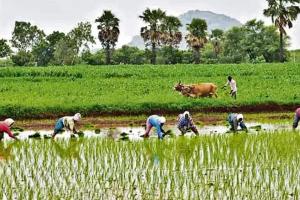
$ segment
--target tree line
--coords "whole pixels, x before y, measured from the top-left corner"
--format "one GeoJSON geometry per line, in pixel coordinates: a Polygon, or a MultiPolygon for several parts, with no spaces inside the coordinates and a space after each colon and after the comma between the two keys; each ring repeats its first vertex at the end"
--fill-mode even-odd
{"type": "Polygon", "coordinates": [[[106,10],[96,20],[98,32],[98,38],[101,44],[102,49],[96,52],[91,52],[89,48],[90,44],[94,44],[96,40],[92,34],[92,24],[89,22],[81,22],[68,33],[55,31],[48,35],[38,27],[28,22],[16,21],[11,40],[0,39],[0,58],[6,57],[15,65],[19,66],[34,65],[42,66],[53,65],[72,65],[82,63],[86,63],[91,65],[112,64],[165,64],[188,63],[230,63],[253,62],[285,62],[288,58],[288,53],[287,48],[289,44],[289,38],[286,32],[286,28],[292,28],[293,22],[297,17],[300,12],[299,4],[300,0],[267,0],[268,6],[263,12],[265,16],[270,17],[274,24],[270,26],[266,26],[263,21],[254,19],[247,22],[243,25],[239,27],[234,27],[226,31],[219,29],[215,29],[208,32],[206,20],[197,18],[192,19],[191,23],[186,25],[187,33],[185,36],[179,29],[183,26],[178,18],[174,16],[170,16],[164,11],[160,9],[147,9],[138,17],[144,22],[145,26],[141,27],[140,34],[144,41],[145,45],[145,49],[141,50],[135,47],[124,46],[118,49],[115,49],[120,34],[119,23],[120,20],[110,11],[106,10]],[[177,47],[185,39],[189,50],[181,50],[177,47]]]}

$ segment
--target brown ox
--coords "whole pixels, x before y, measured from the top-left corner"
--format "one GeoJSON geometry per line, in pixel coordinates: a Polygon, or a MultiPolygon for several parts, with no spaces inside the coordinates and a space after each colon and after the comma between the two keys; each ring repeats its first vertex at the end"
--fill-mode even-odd
{"type": "Polygon", "coordinates": [[[217,98],[218,96],[216,92],[217,91],[217,87],[215,84],[211,83],[204,83],[187,85],[183,84],[180,82],[173,88],[177,91],[178,91],[183,95],[189,97],[197,98],[198,97],[210,97],[214,96],[217,98]]]}

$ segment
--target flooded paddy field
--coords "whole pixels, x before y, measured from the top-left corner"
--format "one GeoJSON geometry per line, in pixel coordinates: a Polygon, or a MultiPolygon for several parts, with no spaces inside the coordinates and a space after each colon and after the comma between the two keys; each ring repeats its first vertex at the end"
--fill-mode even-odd
{"type": "Polygon", "coordinates": [[[144,131],[144,126],[127,126],[110,128],[84,129],[80,137],[72,138],[68,132],[58,135],[54,141],[50,137],[52,131],[48,129],[42,130],[19,130],[18,136],[21,141],[17,142],[7,139],[0,143],[0,171],[3,199],[300,199],[300,172],[299,168],[300,156],[300,133],[291,131],[291,126],[288,120],[280,122],[258,122],[249,120],[246,124],[249,128],[249,132],[228,133],[228,127],[220,122],[213,125],[198,125],[200,136],[195,138],[191,133],[181,136],[174,125],[168,125],[164,130],[171,130],[172,135],[167,136],[161,142],[153,131],[151,138],[145,140],[139,137],[144,131]]]}
{"type": "MultiPolygon", "coordinates": [[[[128,126],[128,127],[100,128],[93,129],[80,131],[79,135],[73,135],[69,132],[64,132],[60,134],[56,135],[55,139],[66,139],[83,137],[84,138],[111,138],[116,140],[125,138],[129,140],[144,140],[140,135],[144,134],[145,128],[144,126],[137,127],[135,126],[128,126]]],[[[257,134],[261,132],[267,132],[269,133],[281,131],[292,131],[291,124],[287,123],[266,123],[252,122],[248,122],[247,125],[249,134],[257,134]]],[[[15,133],[20,140],[35,139],[50,139],[53,132],[52,130],[22,130],[15,133]]],[[[210,125],[196,126],[201,135],[211,135],[230,134],[229,127],[230,126],[217,124],[215,125],[210,125]]],[[[163,128],[171,133],[165,137],[171,137],[182,136],[180,132],[175,125],[169,125],[163,128]]],[[[188,137],[195,135],[191,132],[189,132],[184,135],[188,137]]],[[[156,138],[155,128],[152,132],[151,137],[156,138]]],[[[11,140],[6,134],[3,140],[11,140]]]]}

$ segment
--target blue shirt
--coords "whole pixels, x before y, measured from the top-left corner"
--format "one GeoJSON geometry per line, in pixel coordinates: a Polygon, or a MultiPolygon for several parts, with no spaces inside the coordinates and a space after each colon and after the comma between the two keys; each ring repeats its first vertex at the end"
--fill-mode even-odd
{"type": "Polygon", "coordinates": [[[149,117],[147,121],[154,127],[155,127],[159,138],[162,139],[163,135],[162,134],[161,124],[162,125],[159,120],[160,117],[157,115],[153,115],[149,117]]]}
{"type": "Polygon", "coordinates": [[[180,114],[178,118],[178,125],[176,125],[180,128],[184,128],[185,127],[189,128],[194,126],[194,125],[193,121],[191,117],[186,118],[185,115],[181,114],[180,114]]]}

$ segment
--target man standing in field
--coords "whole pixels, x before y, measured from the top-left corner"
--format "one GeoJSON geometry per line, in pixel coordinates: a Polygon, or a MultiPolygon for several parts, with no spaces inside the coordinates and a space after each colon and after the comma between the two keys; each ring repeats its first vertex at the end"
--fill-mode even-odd
{"type": "Polygon", "coordinates": [[[295,114],[293,124],[293,129],[295,130],[298,126],[298,124],[300,120],[300,108],[297,108],[295,112],[295,114]]]}
{"type": "Polygon", "coordinates": [[[2,140],[4,136],[4,133],[7,133],[9,136],[10,137],[14,139],[18,140],[11,131],[10,129],[13,125],[14,124],[14,120],[10,118],[7,119],[2,122],[0,122],[0,140],[2,140]]]}
{"type": "Polygon", "coordinates": [[[152,115],[147,119],[146,124],[146,130],[144,135],[141,135],[141,137],[148,138],[151,130],[153,126],[155,128],[159,139],[163,139],[165,132],[162,128],[166,121],[166,118],[162,116],[154,115],[152,115]]]}
{"type": "Polygon", "coordinates": [[[227,120],[229,123],[231,127],[230,130],[236,132],[239,126],[242,128],[240,129],[247,131],[247,128],[245,124],[244,123],[243,117],[244,118],[242,114],[232,113],[228,116],[227,120]]]}
{"type": "Polygon", "coordinates": [[[228,80],[227,83],[222,87],[224,88],[229,85],[230,85],[231,90],[230,94],[232,98],[233,97],[235,100],[237,97],[237,88],[236,81],[230,76],[228,76],[228,80]]]}
{"type": "Polygon", "coordinates": [[[197,135],[199,135],[199,133],[197,129],[189,112],[187,111],[183,112],[185,113],[179,114],[178,119],[177,128],[181,131],[182,135],[183,135],[190,130],[191,130],[197,135]]]}
{"type": "Polygon", "coordinates": [[[80,121],[81,117],[81,114],[79,113],[77,113],[73,116],[66,116],[59,119],[56,123],[53,135],[52,137],[54,138],[56,134],[57,134],[63,131],[64,128],[69,131],[72,131],[72,134],[76,134],[79,132],[76,129],[76,124],[80,121]]]}

